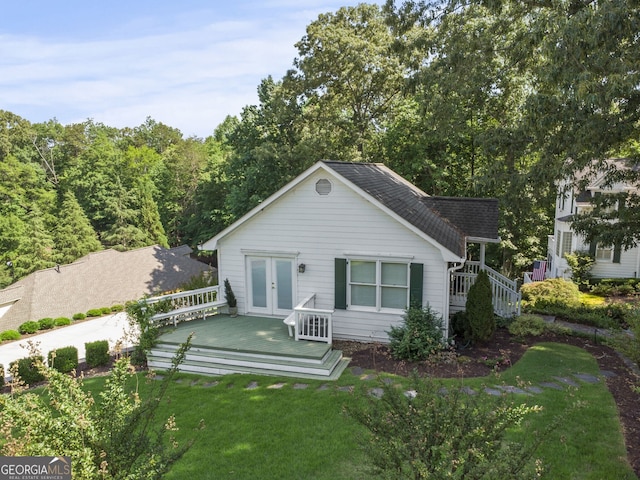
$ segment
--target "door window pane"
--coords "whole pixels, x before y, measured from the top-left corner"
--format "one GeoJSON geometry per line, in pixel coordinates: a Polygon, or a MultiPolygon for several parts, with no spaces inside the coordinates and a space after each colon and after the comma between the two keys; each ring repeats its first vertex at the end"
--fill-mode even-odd
{"type": "Polygon", "coordinates": [[[255,259],[251,261],[252,294],[252,305],[255,307],[267,308],[267,282],[266,260],[262,259],[255,259]]]}
{"type": "Polygon", "coordinates": [[[277,308],[281,310],[289,310],[293,309],[293,300],[292,296],[293,288],[292,261],[290,260],[279,259],[275,261],[276,269],[277,304],[277,308]]]}

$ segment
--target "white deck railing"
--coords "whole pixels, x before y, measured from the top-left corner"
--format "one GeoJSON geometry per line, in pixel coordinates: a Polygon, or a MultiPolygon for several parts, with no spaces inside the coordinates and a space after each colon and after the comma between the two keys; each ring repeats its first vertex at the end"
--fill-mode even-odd
{"type": "Polygon", "coordinates": [[[315,299],[316,295],[315,293],[306,298],[295,307],[293,312],[285,321],[285,323],[294,323],[293,327],[294,329],[295,340],[304,340],[321,341],[332,345],[332,320],[333,310],[315,309],[315,299]]]}
{"type": "Polygon", "coordinates": [[[187,320],[196,317],[200,317],[204,318],[207,312],[215,312],[221,307],[226,306],[226,300],[220,298],[219,286],[214,286],[199,289],[191,290],[148,298],[144,300],[148,306],[165,302],[167,304],[160,307],[150,320],[155,323],[170,321],[175,325],[180,321],[187,320]]]}
{"type": "MultiPolygon", "coordinates": [[[[521,294],[518,290],[518,286],[516,281],[509,279],[489,267],[485,266],[484,268],[487,273],[491,283],[492,289],[494,313],[502,317],[509,317],[520,314],[521,298],[521,294]]],[[[451,284],[450,301],[452,305],[464,307],[469,289],[474,282],[480,269],[480,262],[474,261],[467,261],[465,267],[460,271],[454,272],[451,284]]]]}

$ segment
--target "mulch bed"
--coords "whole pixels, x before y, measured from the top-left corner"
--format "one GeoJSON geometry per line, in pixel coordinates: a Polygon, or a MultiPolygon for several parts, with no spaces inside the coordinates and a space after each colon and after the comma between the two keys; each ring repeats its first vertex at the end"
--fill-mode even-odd
{"type": "Polygon", "coordinates": [[[628,460],[636,474],[640,478],[640,395],[632,389],[633,385],[640,385],[640,379],[614,350],[591,339],[551,334],[525,339],[525,343],[515,341],[505,329],[499,329],[490,342],[484,345],[469,347],[448,355],[444,355],[436,361],[424,362],[407,362],[393,359],[387,347],[381,344],[367,344],[352,342],[334,341],[334,348],[342,350],[344,355],[351,358],[350,365],[382,372],[406,376],[416,370],[419,374],[439,378],[485,377],[495,371],[502,371],[518,361],[529,347],[540,342],[555,342],[573,345],[585,349],[595,357],[601,370],[615,372],[615,376],[606,378],[607,385],[616,402],[625,438],[628,460]],[[464,356],[464,362],[456,361],[455,356],[464,356]]]}

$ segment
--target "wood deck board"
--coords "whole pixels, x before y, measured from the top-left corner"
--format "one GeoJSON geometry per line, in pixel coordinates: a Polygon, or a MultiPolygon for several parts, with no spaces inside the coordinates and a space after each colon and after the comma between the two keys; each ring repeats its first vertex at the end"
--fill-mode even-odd
{"type": "Polygon", "coordinates": [[[177,344],[183,343],[191,332],[193,332],[192,346],[223,350],[248,352],[252,353],[310,358],[322,358],[332,347],[322,342],[296,341],[288,335],[288,329],[281,318],[276,318],[245,316],[240,316],[233,318],[227,315],[217,315],[208,317],[203,320],[194,320],[177,324],[177,328],[167,328],[163,330],[158,343],[177,344]]]}

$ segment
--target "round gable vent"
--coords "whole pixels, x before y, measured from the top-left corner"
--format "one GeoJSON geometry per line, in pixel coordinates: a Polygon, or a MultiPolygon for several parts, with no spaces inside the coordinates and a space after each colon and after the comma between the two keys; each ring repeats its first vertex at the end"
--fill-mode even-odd
{"type": "Polygon", "coordinates": [[[332,189],[332,185],[330,181],[327,179],[320,179],[315,183],[315,188],[316,192],[320,195],[329,195],[332,189]]]}

